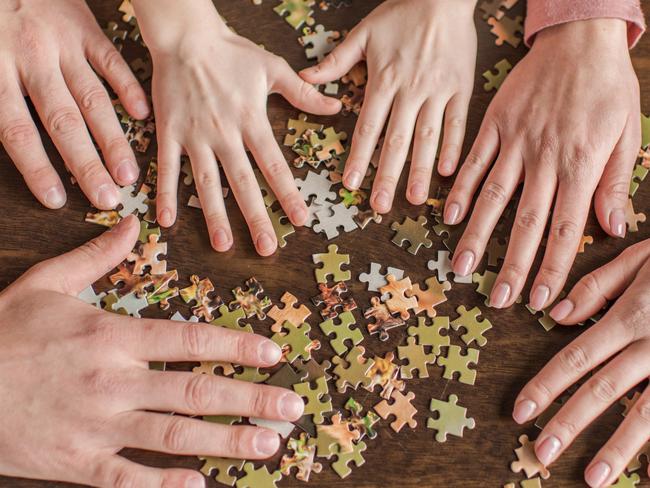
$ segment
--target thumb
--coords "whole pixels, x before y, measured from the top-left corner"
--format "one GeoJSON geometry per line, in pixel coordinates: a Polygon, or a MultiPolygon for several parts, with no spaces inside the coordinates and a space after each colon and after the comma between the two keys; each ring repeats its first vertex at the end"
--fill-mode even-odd
{"type": "Polygon", "coordinates": [[[306,81],[313,84],[320,84],[339,79],[349,72],[355,65],[364,58],[364,35],[361,30],[355,29],[350,32],[343,42],[339,45],[318,64],[300,71],[300,76],[306,81]]]}
{"type": "Polygon", "coordinates": [[[610,157],[606,165],[595,195],[595,212],[601,227],[610,235],[616,237],[625,237],[626,227],[626,208],[628,203],[630,183],[634,166],[640,145],[640,121],[635,121],[628,120],[620,139],[610,157]]]}
{"type": "Polygon", "coordinates": [[[110,230],[75,249],[60,256],[45,261],[36,267],[34,273],[38,275],[38,282],[41,286],[73,296],[77,296],[82,291],[121,263],[133,248],[139,233],[138,219],[131,215],[122,220],[110,230]]]}

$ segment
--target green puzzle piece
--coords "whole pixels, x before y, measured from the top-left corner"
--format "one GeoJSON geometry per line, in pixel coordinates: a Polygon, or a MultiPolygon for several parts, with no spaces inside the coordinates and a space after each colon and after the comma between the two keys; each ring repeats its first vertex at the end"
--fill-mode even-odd
{"type": "Polygon", "coordinates": [[[363,341],[363,335],[360,329],[353,327],[356,323],[355,319],[352,313],[348,311],[340,314],[337,319],[329,319],[319,324],[320,327],[324,334],[328,336],[335,334],[335,338],[330,340],[330,344],[337,355],[341,355],[348,351],[349,347],[345,345],[346,341],[350,341],[354,346],[363,341]]]}

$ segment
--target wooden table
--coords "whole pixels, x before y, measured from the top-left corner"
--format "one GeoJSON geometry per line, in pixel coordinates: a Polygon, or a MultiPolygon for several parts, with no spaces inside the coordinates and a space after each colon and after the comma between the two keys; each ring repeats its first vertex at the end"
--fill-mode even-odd
{"type": "MultiPolygon", "coordinates": [[[[580,333],[581,329],[557,328],[547,334],[521,304],[504,311],[489,310],[471,285],[455,285],[438,313],[454,316],[457,305],[480,306],[495,326],[488,334],[489,344],[481,349],[477,383],[473,387],[442,379],[439,367],[430,367],[431,379],[410,380],[406,388],[416,393],[418,429],[395,434],[384,421],[377,439],[369,442],[364,465],[343,481],[329,468],[312,477],[311,486],[434,486],[465,487],[500,486],[508,481],[522,479],[508,470],[519,434],[526,433],[535,438],[539,432],[534,426],[518,427],[510,418],[514,397],[529,378],[561,348],[580,333]],[[425,428],[430,398],[446,398],[451,392],[458,395],[478,424],[474,430],[466,431],[463,439],[451,438],[444,444],[435,443],[433,431],[425,428]]],[[[236,240],[235,249],[220,255],[211,250],[200,211],[185,206],[191,190],[181,184],[179,222],[163,234],[170,247],[169,265],[179,270],[183,285],[192,272],[212,278],[222,296],[254,274],[263,284],[275,303],[287,289],[305,303],[316,293],[310,254],[326,250],[325,238],[304,228],[288,238],[288,246],[266,260],[255,255],[242,218],[231,196],[227,202],[236,240]]],[[[5,287],[33,264],[77,246],[103,230],[82,220],[90,205],[66,177],[69,194],[68,205],[57,213],[43,209],[32,196],[4,151],[0,155],[0,237],[0,286],[5,287]]],[[[336,241],[342,251],[350,253],[355,278],[372,260],[404,269],[415,283],[431,275],[424,265],[443,244],[435,235],[433,248],[413,256],[391,243],[390,223],[407,215],[414,217],[429,211],[408,205],[402,198],[397,198],[395,208],[380,226],[372,224],[365,230],[344,235],[336,241]]],[[[219,11],[239,33],[286,57],[296,70],[309,64],[296,40],[298,35],[270,9],[276,2],[265,0],[262,6],[254,6],[248,1],[218,0],[219,11]]],[[[584,467],[622,419],[618,403],[583,433],[567,453],[552,467],[552,477],[544,486],[581,486],[584,467]]],[[[476,23],[479,35],[479,53],[474,96],[472,101],[466,149],[472,141],[492,95],[483,91],[481,73],[506,56],[512,63],[525,55],[525,48],[496,47],[488,25],[477,12],[476,23]]],[[[592,218],[586,232],[594,237],[594,244],[578,257],[569,283],[617,255],[625,246],[650,236],[649,224],[623,242],[606,237],[592,218]]],[[[334,29],[350,29],[379,2],[355,0],[354,7],[315,12],[317,22],[334,29]]],[[[650,37],[646,36],[632,53],[642,89],[642,109],[650,111],[650,37]]],[[[180,466],[198,469],[201,463],[194,457],[174,457],[155,453],[130,451],[125,454],[139,462],[163,467],[180,466]]],[[[269,105],[269,115],[279,141],[286,131],[286,120],[298,114],[282,98],[273,96],[269,105]]],[[[118,0],[90,2],[102,26],[119,19],[118,0]]],[[[370,336],[363,342],[369,351],[379,353],[394,350],[403,336],[403,331],[384,344],[370,336]]],[[[350,134],[356,118],[339,116],[318,119],[350,134]]],[[[0,487],[64,486],[54,483],[0,478],[0,487]]],[[[370,295],[356,279],[350,286],[360,307],[368,307],[370,295]]],[[[48,154],[63,174],[63,164],[48,136],[41,130],[48,154]]],[[[648,210],[648,183],[639,190],[635,200],[638,211],[648,210]]],[[[368,407],[377,402],[377,397],[359,389],[354,396],[368,407]]],[[[132,45],[123,50],[129,61],[143,54],[132,45]]],[[[321,360],[333,354],[325,340],[317,356],[321,360]]],[[[156,153],[153,143],[147,154],[138,156],[143,166],[156,153]]],[[[304,486],[293,477],[283,479],[280,486],[304,486]]],[[[450,185],[450,181],[435,181],[433,187],[450,185]]],[[[335,405],[342,405],[342,395],[335,394],[335,405]]],[[[268,334],[268,324],[256,330],[268,334]]],[[[312,314],[312,329],[316,329],[317,319],[312,314]]],[[[522,1],[515,12],[523,14],[522,1]]],[[[400,197],[404,194],[403,177],[400,197]]]]}

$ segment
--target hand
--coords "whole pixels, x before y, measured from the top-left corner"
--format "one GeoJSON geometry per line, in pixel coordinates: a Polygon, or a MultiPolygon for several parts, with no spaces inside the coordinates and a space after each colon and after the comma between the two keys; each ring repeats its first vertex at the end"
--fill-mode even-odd
{"type": "MultiPolygon", "coordinates": [[[[598,313],[609,300],[617,300],[603,318],[561,351],[525,387],[516,399],[513,417],[520,424],[542,413],[556,397],[590,371],[600,367],[573,395],[547,425],[537,439],[535,448],[538,458],[546,465],[552,463],[594,419],[629,390],[650,376],[650,326],[648,320],[650,305],[647,289],[650,278],[650,240],[646,240],[627,249],[613,261],[582,278],[566,298],[554,307],[550,315],[561,324],[576,324],[598,313]]],[[[591,462],[585,473],[585,479],[591,487],[607,486],[615,481],[628,463],[650,438],[650,389],[646,389],[614,434],[591,462]]]]}
{"type": "Polygon", "coordinates": [[[629,57],[625,22],[617,19],[599,19],[581,22],[574,22],[546,29],[539,34],[531,50],[506,79],[488,109],[476,140],[446,200],[444,220],[448,224],[457,224],[467,215],[473,196],[495,158],[495,162],[482,188],[464,234],[457,246],[452,263],[454,272],[464,277],[477,268],[494,227],[520,182],[525,182],[503,266],[495,282],[490,299],[490,305],[499,308],[512,305],[521,292],[541,241],[551,208],[555,202],[545,255],[531,290],[530,305],[537,310],[543,309],[559,295],[577,251],[594,192],[596,214],[603,229],[612,236],[625,236],[625,212],[631,175],[640,144],[639,86],[629,57]]]}
{"type": "Polygon", "coordinates": [[[134,183],[138,176],[138,168],[133,152],[126,139],[106,90],[95,72],[102,76],[116,92],[127,111],[135,118],[145,118],[149,113],[146,96],[127,64],[99,27],[92,13],[82,0],[25,0],[5,2],[0,7],[0,140],[36,198],[48,208],[60,208],[65,204],[66,194],[60,178],[48,158],[24,98],[29,95],[44,126],[69,169],[92,204],[101,209],[112,209],[118,205],[120,197],[116,183],[123,185],[134,183]],[[88,129],[97,143],[106,162],[104,167],[91,138],[88,129]]]}
{"type": "Polygon", "coordinates": [[[310,83],[324,83],[340,78],[362,59],[367,60],[368,76],[364,103],[353,136],[351,149],[343,177],[344,185],[351,190],[358,189],[365,175],[372,155],[390,112],[390,118],[370,201],[372,208],[379,213],[390,212],[396,188],[412,139],[414,146],[407,191],[407,200],[416,205],[423,204],[427,198],[444,113],[445,125],[438,170],[444,176],[452,174],[458,162],[464,137],[468,107],[473,87],[477,47],[477,38],[473,20],[475,0],[389,0],[379,6],[347,35],[346,39],[318,65],[302,71],[301,76],[310,83]]]}
{"type": "Polygon", "coordinates": [[[332,114],[340,111],[340,101],[322,95],[312,86],[301,80],[283,59],[268,52],[246,39],[232,33],[220,18],[211,1],[198,0],[189,7],[184,3],[167,0],[161,2],[138,1],[135,5],[143,35],[152,54],[154,69],[153,82],[153,100],[157,121],[159,175],[157,198],[158,221],[164,226],[171,226],[176,219],[177,205],[176,200],[181,151],[185,150],[190,158],[198,192],[213,247],[220,252],[231,248],[233,240],[222,196],[219,172],[215,155],[220,161],[235,197],[247,222],[258,253],[268,256],[276,250],[277,240],[246,152],[248,148],[292,223],[297,226],[305,223],[308,215],[306,206],[295,185],[293,175],[276,141],[266,113],[267,95],[279,92],[294,106],[305,111],[321,114],[332,114]]]}
{"type": "Polygon", "coordinates": [[[226,426],[186,417],[155,412],[174,412],[190,415],[240,415],[292,421],[302,416],[303,403],[295,393],[279,388],[242,382],[223,377],[181,372],[148,371],[148,361],[223,361],[268,368],[279,360],[282,352],[273,342],[260,336],[232,331],[211,325],[155,320],[135,319],[102,311],[78,300],[76,295],[123,260],[135,243],[139,230],[137,218],[129,216],[111,231],[69,253],[36,265],[0,294],[0,415],[0,473],[8,476],[58,480],[102,487],[204,486],[202,476],[190,470],[146,468],[116,454],[125,447],[177,454],[259,459],[272,455],[279,446],[277,433],[251,426],[226,426]]]}

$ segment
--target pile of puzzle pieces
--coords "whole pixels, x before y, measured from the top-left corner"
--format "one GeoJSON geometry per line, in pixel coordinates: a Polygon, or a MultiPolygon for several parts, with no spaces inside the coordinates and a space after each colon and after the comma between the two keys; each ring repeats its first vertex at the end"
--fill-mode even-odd
{"type": "MultiPolygon", "coordinates": [[[[197,275],[181,276],[177,270],[167,270],[168,247],[155,220],[156,159],[150,157],[143,183],[121,189],[121,204],[114,210],[87,213],[86,221],[110,227],[131,213],[142,219],[138,244],[125,262],[108,275],[112,288],[89,287],[79,298],[107,311],[140,317],[147,308],[156,306],[176,321],[204,322],[238,331],[267,335],[283,349],[281,365],[265,370],[227,363],[205,362],[192,368],[196,374],[219,375],[292,389],[305,399],[305,415],[295,423],[206,415],[205,421],[229,424],[252,424],[276,430],[286,443],[279,465],[220,458],[202,458],[202,472],[228,487],[272,487],[288,475],[307,482],[327,465],[342,478],[364,464],[364,454],[380,436],[382,419],[397,433],[418,427],[415,394],[407,389],[408,380],[438,376],[448,381],[452,391],[455,382],[475,386],[480,349],[487,346],[487,335],[493,326],[478,306],[458,305],[453,316],[440,315],[437,310],[454,286],[475,286],[486,302],[507,248],[507,237],[492,237],[478,271],[468,278],[453,275],[450,257],[464,230],[464,226],[446,227],[441,217],[448,188],[438,188],[425,214],[391,222],[392,243],[416,258],[426,256],[419,266],[431,272],[422,282],[413,283],[407,271],[382,263],[356,263],[333,242],[312,255],[315,291],[310,304],[303,303],[288,289],[275,305],[255,277],[233,290],[229,300],[218,295],[211,279],[197,275]],[[373,295],[368,304],[358,304],[351,292],[355,278],[373,295]],[[398,339],[395,348],[376,354],[392,337],[398,339]],[[332,390],[345,396],[345,401],[337,406],[332,390]],[[361,396],[373,403],[364,406],[354,398],[361,396]]],[[[361,189],[351,193],[340,184],[347,155],[347,134],[301,115],[288,119],[284,144],[295,153],[296,183],[311,212],[308,226],[331,242],[343,233],[367,228],[369,222],[381,223],[381,217],[371,210],[367,200],[382,149],[379,142],[361,189]]],[[[273,9],[295,29],[301,29],[299,39],[308,59],[320,61],[346,34],[324,28],[313,17],[316,0],[283,0],[273,9]]],[[[443,442],[477,426],[456,392],[446,390],[445,398],[432,398],[420,425],[433,430],[432,440],[443,442]]],[[[506,16],[517,0],[485,0],[479,6],[500,44],[519,46],[522,20],[506,16]]],[[[520,487],[537,487],[551,474],[535,459],[531,439],[522,434],[511,466],[512,472],[526,475],[520,487]]],[[[642,116],[644,138],[630,188],[628,231],[635,232],[646,215],[634,211],[631,200],[650,169],[650,119],[642,116]]],[[[117,102],[114,106],[126,133],[138,153],[146,154],[156,130],[153,118],[143,122],[133,121],[117,102]]],[[[368,72],[362,62],[339,81],[346,86],[342,95],[346,113],[359,114],[368,72]]],[[[286,237],[295,232],[260,172],[256,174],[281,247],[287,244],[286,237]]],[[[128,39],[143,46],[129,0],[124,0],[119,8],[125,28],[114,21],[107,26],[106,33],[119,45],[128,39]]],[[[619,481],[619,486],[634,486],[642,460],[650,455],[650,447],[645,446],[619,481]]],[[[512,66],[504,60],[486,77],[486,91],[497,90],[512,66]]],[[[541,429],[569,396],[562,397],[535,424],[541,429]]],[[[182,168],[184,184],[193,185],[191,162],[184,157],[182,168]]],[[[331,0],[318,3],[321,9],[345,7],[349,2],[331,0]]],[[[541,311],[540,324],[548,331],[555,325],[547,311],[541,311]]],[[[339,82],[323,88],[326,93],[339,93],[339,82]]],[[[594,242],[592,236],[584,236],[581,248],[594,242]]],[[[517,209],[514,201],[505,212],[506,218],[517,209]]],[[[625,398],[626,410],[637,397],[625,398]]],[[[505,229],[497,229],[496,236],[507,236],[505,229]]],[[[166,364],[151,364],[151,368],[164,369],[166,364]]],[[[145,76],[151,68],[141,68],[145,76]]],[[[194,196],[193,206],[201,206],[194,196]]],[[[146,64],[145,53],[139,59],[146,64]]]]}

